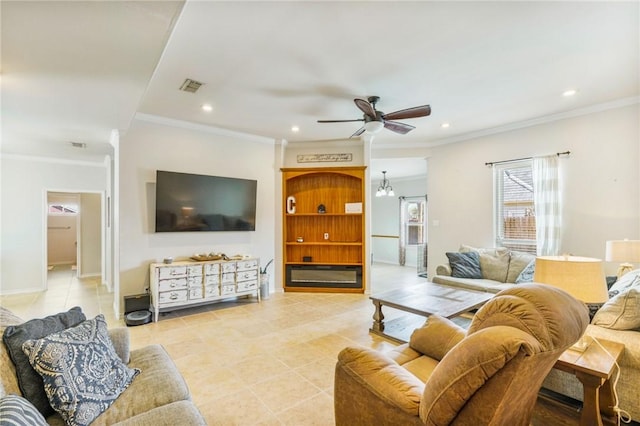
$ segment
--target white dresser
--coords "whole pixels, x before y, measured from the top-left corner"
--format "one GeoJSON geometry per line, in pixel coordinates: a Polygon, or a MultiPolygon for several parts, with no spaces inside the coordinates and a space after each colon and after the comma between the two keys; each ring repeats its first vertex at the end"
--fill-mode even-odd
{"type": "Polygon", "coordinates": [[[154,321],[158,321],[159,313],[210,303],[224,299],[241,296],[256,296],[260,302],[259,275],[259,258],[249,258],[247,259],[226,261],[222,260],[212,261],[183,261],[170,264],[154,263],[150,264],[150,277],[151,299],[154,316],[154,321]]]}

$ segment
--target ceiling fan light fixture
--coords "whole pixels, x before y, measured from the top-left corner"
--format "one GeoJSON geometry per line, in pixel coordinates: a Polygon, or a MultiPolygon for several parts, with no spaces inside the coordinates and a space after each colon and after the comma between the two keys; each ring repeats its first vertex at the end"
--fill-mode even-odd
{"type": "Polygon", "coordinates": [[[380,121],[372,121],[365,122],[364,127],[366,132],[374,134],[379,132],[383,129],[384,125],[384,123],[380,121]]]}

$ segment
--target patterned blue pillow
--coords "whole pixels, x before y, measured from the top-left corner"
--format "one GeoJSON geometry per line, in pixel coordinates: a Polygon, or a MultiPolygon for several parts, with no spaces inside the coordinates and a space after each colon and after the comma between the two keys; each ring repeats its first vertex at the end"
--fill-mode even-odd
{"type": "Polygon", "coordinates": [[[533,282],[534,275],[535,271],[535,260],[532,260],[521,272],[518,276],[515,281],[516,284],[524,283],[533,282]]]}
{"type": "Polygon", "coordinates": [[[108,334],[107,325],[103,315],[98,315],[95,319],[85,321],[75,327],[35,340],[27,340],[22,347],[34,369],[42,376],[46,393],[51,405],[62,417],[68,425],[88,425],[107,409],[130,384],[140,370],[128,368],[117,355],[108,334]]]}
{"type": "Polygon", "coordinates": [[[23,426],[47,426],[47,423],[41,413],[26,399],[17,395],[6,395],[0,399],[0,425],[23,426]]]}
{"type": "Polygon", "coordinates": [[[479,279],[483,278],[480,266],[479,254],[475,251],[471,252],[446,252],[446,256],[448,257],[452,272],[451,276],[458,278],[468,278],[479,279]]]}

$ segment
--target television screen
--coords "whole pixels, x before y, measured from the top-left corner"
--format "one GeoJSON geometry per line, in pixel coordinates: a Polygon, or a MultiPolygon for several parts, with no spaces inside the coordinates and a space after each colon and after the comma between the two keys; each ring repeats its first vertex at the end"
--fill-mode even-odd
{"type": "Polygon", "coordinates": [[[230,231],[255,231],[257,181],[244,179],[163,171],[158,170],[156,176],[156,232],[230,231]]]}

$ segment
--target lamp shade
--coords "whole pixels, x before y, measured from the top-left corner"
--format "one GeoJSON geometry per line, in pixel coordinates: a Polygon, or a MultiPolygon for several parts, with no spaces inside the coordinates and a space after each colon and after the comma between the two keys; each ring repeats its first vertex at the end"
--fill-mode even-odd
{"type": "Polygon", "coordinates": [[[602,260],[593,258],[572,256],[541,256],[536,258],[534,277],[535,282],[551,285],[564,290],[577,299],[587,303],[597,304],[605,302],[609,299],[602,260]]]}
{"type": "Polygon", "coordinates": [[[640,240],[612,240],[606,242],[606,261],[619,262],[640,263],[640,240]]]}
{"type": "Polygon", "coordinates": [[[369,133],[374,133],[374,134],[379,132],[383,129],[384,125],[385,124],[381,121],[371,120],[373,121],[369,121],[364,124],[365,130],[369,133]]]}

